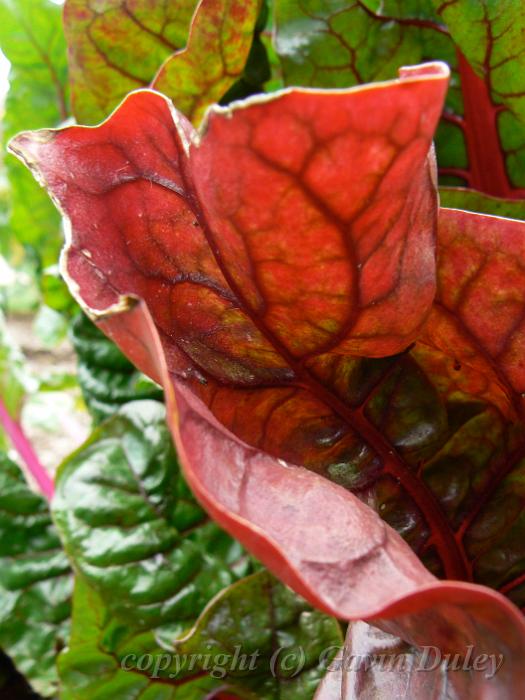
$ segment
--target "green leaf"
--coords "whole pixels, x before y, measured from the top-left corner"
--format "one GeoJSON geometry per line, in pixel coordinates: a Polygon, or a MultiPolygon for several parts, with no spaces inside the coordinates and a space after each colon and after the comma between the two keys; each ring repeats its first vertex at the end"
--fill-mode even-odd
{"type": "Polygon", "coordinates": [[[124,698],[171,700],[201,700],[211,689],[228,685],[238,696],[255,700],[309,700],[313,695],[329,660],[342,643],[341,629],[336,620],[310,608],[305,602],[277,581],[265,570],[231,585],[212,600],[197,620],[192,630],[183,638],[174,641],[170,651],[157,645],[151,633],[139,636],[128,626],[111,619],[101,597],[79,577],[75,591],[72,635],[69,649],[59,657],[59,670],[64,689],[62,700],[109,700],[124,698]]]}
{"type": "MultiPolygon", "coordinates": [[[[478,116],[482,121],[484,117],[488,122],[482,132],[482,142],[478,144],[479,150],[483,149],[494,159],[497,151],[504,161],[500,166],[508,173],[510,187],[525,188],[525,14],[522,2],[494,0],[453,0],[449,2],[434,0],[434,5],[450,31],[452,38],[479,78],[478,91],[488,85],[486,104],[480,102],[480,94],[473,96],[472,112],[483,110],[478,116]],[[489,121],[494,117],[493,125],[489,121]],[[493,150],[491,141],[495,141],[493,150]]],[[[498,167],[497,163],[492,162],[492,171],[498,167]]],[[[462,70],[462,79],[469,79],[462,70]]],[[[490,177],[490,172],[479,175],[490,177]]],[[[525,190],[519,195],[525,198],[525,190]]]]}
{"type": "Polygon", "coordinates": [[[106,117],[117,105],[129,91],[149,84],[165,59],[185,46],[191,20],[197,0],[179,0],[175,3],[150,0],[136,0],[132,5],[121,0],[98,0],[96,4],[88,0],[67,0],[64,11],[64,28],[68,43],[73,107],[74,113],[79,122],[93,124],[106,117]]]}
{"type": "Polygon", "coordinates": [[[79,308],[69,291],[60,274],[58,265],[52,265],[43,270],[40,282],[42,297],[45,304],[52,309],[67,316],[70,316],[78,312],[79,308]]]}
{"type": "Polygon", "coordinates": [[[227,677],[250,698],[311,698],[323,672],[318,659],[326,646],[341,644],[339,623],[315,611],[264,571],[230,586],[238,577],[250,569],[238,544],[207,519],[180,475],[165,420],[164,407],[155,401],[127,403],[116,415],[97,428],[89,440],[60,467],[52,510],[68,553],[79,573],[75,598],[73,631],[68,650],[60,659],[60,673],[67,692],[64,697],[97,699],[134,696],[136,692],[152,698],[199,698],[227,677]],[[242,655],[255,655],[250,668],[232,661],[232,649],[242,655]],[[271,675],[272,656],[275,666],[285,664],[276,678],[271,675]],[[156,657],[145,669],[141,660],[146,653],[156,657]],[[208,669],[205,655],[211,653],[216,662],[208,669]],[[279,647],[287,647],[285,663],[278,652],[279,647]],[[188,658],[200,658],[190,665],[188,658]]]}
{"type": "MultiPolygon", "coordinates": [[[[11,63],[9,92],[6,99],[3,134],[4,144],[19,130],[59,125],[67,116],[68,110],[66,50],[61,21],[61,8],[47,0],[0,0],[0,47],[11,63]]],[[[45,265],[56,262],[61,243],[59,214],[44,192],[14,158],[8,157],[6,161],[7,174],[11,191],[11,205],[7,232],[20,242],[33,248],[38,259],[45,265]]]]}
{"type": "Polygon", "coordinates": [[[122,405],[132,400],[145,399],[155,399],[162,400],[162,390],[154,383],[137,370],[124,356],[114,343],[107,338],[84,314],[79,313],[73,321],[69,333],[78,357],[78,379],[87,407],[97,423],[112,415],[122,405]]]}
{"type": "Polygon", "coordinates": [[[143,635],[135,641],[133,629],[126,625],[113,622],[100,596],[81,577],[77,577],[73,605],[73,617],[72,632],[68,647],[58,658],[58,667],[61,684],[61,700],[121,700],[129,698],[144,700],[201,700],[219,683],[208,677],[200,677],[181,686],[167,685],[164,681],[151,678],[147,673],[137,669],[133,672],[125,669],[127,650],[122,654],[122,643],[137,644],[136,651],[163,656],[165,652],[156,642],[153,633],[143,635]]]}
{"type": "Polygon", "coordinates": [[[275,0],[276,36],[275,45],[283,66],[283,74],[286,84],[313,85],[323,87],[348,87],[352,85],[397,77],[399,66],[419,63],[438,53],[443,54],[452,68],[455,64],[454,47],[449,38],[439,30],[440,21],[433,11],[431,0],[420,0],[408,3],[387,3],[393,15],[386,11],[385,3],[338,0],[331,2],[316,0],[300,3],[293,0],[275,0]]]}
{"type": "Polygon", "coordinates": [[[181,476],[166,424],[164,405],[153,401],[131,402],[96,429],[87,442],[64,462],[57,476],[53,512],[67,551],[77,568],[102,597],[112,613],[128,624],[145,629],[169,624],[168,635],[179,634],[191,624],[209,600],[237,577],[231,565],[243,554],[241,548],[211,523],[191,494],[181,476]]]}
{"type": "Polygon", "coordinates": [[[57,681],[55,663],[56,655],[65,644],[68,636],[72,587],[72,577],[69,564],[61,546],[44,499],[29,489],[18,467],[4,455],[0,454],[0,645],[12,658],[20,672],[26,676],[37,691],[46,696],[54,693],[57,681]]]}
{"type": "Polygon", "coordinates": [[[186,655],[210,653],[217,666],[216,674],[225,673],[231,685],[240,691],[251,690],[253,699],[307,700],[313,696],[326,668],[323,664],[329,661],[341,645],[341,628],[336,620],[318,611],[312,610],[308,604],[266,571],[261,571],[234,584],[214,600],[202,614],[191,634],[180,642],[177,652],[186,655]],[[235,668],[235,650],[248,658],[244,668],[235,668]]]}
{"type": "Polygon", "coordinates": [[[443,207],[460,209],[494,215],[504,217],[525,220],[525,200],[499,198],[486,195],[477,191],[464,188],[454,187],[440,187],[440,202],[443,207]]]}
{"type": "MultiPolygon", "coordinates": [[[[24,358],[10,337],[3,314],[0,311],[0,397],[11,417],[17,420],[19,416],[27,386],[27,379],[24,369],[24,358]]],[[[0,450],[6,450],[10,445],[0,426],[0,450]]]]}

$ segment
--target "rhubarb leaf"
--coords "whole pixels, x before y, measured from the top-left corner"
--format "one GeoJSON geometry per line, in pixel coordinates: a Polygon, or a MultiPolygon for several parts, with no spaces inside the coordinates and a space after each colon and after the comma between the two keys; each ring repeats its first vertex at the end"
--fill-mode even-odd
{"type": "Polygon", "coordinates": [[[64,28],[69,54],[70,81],[74,114],[79,121],[86,123],[94,123],[106,117],[130,90],[149,85],[164,60],[185,46],[192,16],[197,4],[196,0],[179,0],[175,5],[171,3],[160,3],[153,0],[135,0],[131,3],[124,0],[98,0],[96,4],[86,0],[66,0],[64,11],[64,28]]]}
{"type": "Polygon", "coordinates": [[[47,697],[56,692],[57,682],[55,663],[57,653],[66,645],[69,633],[70,599],[72,592],[72,574],[51,519],[46,501],[29,489],[19,468],[4,455],[0,455],[0,645],[12,658],[18,670],[26,676],[36,690],[47,697]]]}
{"type": "MultiPolygon", "coordinates": [[[[203,142],[192,147],[189,162],[183,150],[192,128],[179,116],[182,142],[166,100],[148,92],[132,94],[110,120],[97,129],[72,128],[63,132],[20,136],[14,146],[40,174],[71,216],[75,239],[64,259],[66,277],[77,279],[76,296],[93,310],[124,307],[115,291],[141,296],[150,304],[170,358],[170,370],[187,380],[220,419],[243,439],[277,456],[319,471],[354,489],[373,485],[385,461],[389,480],[402,478],[416,504],[411,520],[423,542],[430,534],[420,514],[422,508],[441,532],[438,548],[452,576],[464,573],[444,523],[430,498],[386,445],[380,431],[356,409],[400,358],[375,361],[353,358],[352,353],[381,355],[403,350],[415,338],[430,309],[434,291],[435,197],[425,157],[440,109],[447,75],[443,67],[432,65],[406,72],[404,79],[372,89],[329,94],[292,91],[234,111],[212,111],[203,142]],[[125,166],[113,145],[116,138],[134,146],[125,166]],[[392,124],[404,122],[403,131],[394,150],[388,140],[392,124]],[[358,132],[364,122],[371,131],[366,139],[358,132]],[[309,166],[297,175],[309,148],[309,166]],[[159,305],[170,289],[170,306],[159,305]],[[356,164],[356,172],[347,170],[348,158],[356,164]],[[220,246],[220,259],[213,258],[215,246],[220,246]],[[251,139],[255,120],[261,125],[251,139]],[[258,205],[263,190],[266,207],[258,205]],[[377,123],[364,116],[374,112],[377,123]],[[111,288],[105,281],[111,268],[111,288]]],[[[413,461],[446,438],[446,421],[435,390],[410,359],[402,360],[410,377],[399,398],[408,401],[404,435],[394,427],[392,437],[411,448],[413,461]],[[427,432],[418,430],[419,411],[433,414],[427,432]],[[415,385],[423,396],[408,400],[415,385]]],[[[126,353],[136,341],[119,343],[126,353]]]]}
{"type": "MultiPolygon", "coordinates": [[[[10,87],[6,98],[2,132],[3,144],[23,128],[38,128],[58,125],[68,116],[68,100],[66,50],[61,23],[61,9],[48,0],[0,0],[0,47],[11,63],[9,78],[10,87]]],[[[9,191],[10,207],[5,235],[15,238],[19,243],[30,246],[38,264],[51,264],[56,262],[61,243],[59,216],[47,197],[19,164],[9,158],[6,162],[9,191]]]]}
{"type": "Polygon", "coordinates": [[[100,593],[112,613],[128,624],[147,629],[167,625],[180,631],[190,624],[210,599],[235,579],[234,561],[243,555],[240,547],[218,531],[192,497],[180,475],[166,424],[164,407],[156,401],[137,401],[128,403],[93,432],[89,439],[61,465],[56,481],[56,491],[53,503],[53,516],[63,539],[66,551],[87,582],[100,593]],[[206,545],[212,543],[216,556],[207,553],[206,545]]]}
{"type": "Polygon", "coordinates": [[[120,406],[130,401],[144,399],[162,400],[162,390],[137,370],[113,343],[97,329],[95,325],[82,313],[78,313],[70,326],[70,335],[77,357],[77,377],[84,400],[92,416],[97,423],[113,415],[120,406]]]}
{"type": "Polygon", "coordinates": [[[64,688],[63,700],[105,700],[125,693],[140,693],[140,697],[149,698],[200,700],[210,690],[229,687],[242,698],[266,700],[310,700],[335,650],[341,646],[341,630],[336,621],[310,608],[305,602],[264,571],[241,580],[227,588],[211,601],[185,637],[173,640],[172,647],[159,647],[151,634],[137,635],[132,628],[109,617],[101,598],[79,577],[76,584],[72,636],[69,648],[59,659],[60,674],[64,688]]]}

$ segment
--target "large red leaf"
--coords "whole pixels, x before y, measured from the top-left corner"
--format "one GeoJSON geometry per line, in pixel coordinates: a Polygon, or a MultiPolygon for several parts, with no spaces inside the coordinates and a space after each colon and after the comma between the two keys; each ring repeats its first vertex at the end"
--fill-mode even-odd
{"type": "MultiPolygon", "coordinates": [[[[470,584],[438,584],[394,532],[378,519],[370,505],[398,529],[431,569],[450,578],[476,579],[510,592],[522,606],[521,501],[512,484],[519,482],[524,440],[515,397],[500,375],[517,377],[511,358],[503,370],[468,356],[468,319],[454,310],[463,345],[451,342],[449,326],[437,321],[433,311],[415,348],[406,351],[427,319],[435,293],[434,231],[437,208],[426,157],[443,98],[446,72],[439,64],[408,70],[403,80],[340,92],[294,90],[211,111],[201,137],[160,95],[136,92],[98,129],[77,128],[20,135],[11,147],[34,169],[68,217],[71,228],[62,266],[75,295],[136,364],[163,383],[172,402],[171,385],[176,386],[179,421],[173,428],[191,485],[213,515],[294,588],[327,611],[350,618],[396,618],[391,630],[412,643],[462,647],[461,631],[481,649],[504,648],[511,659],[525,639],[519,613],[499,595],[470,584]],[[122,317],[119,312],[130,308],[130,295],[146,300],[154,327],[142,306],[122,317]],[[223,425],[259,451],[236,441],[223,425]],[[292,468],[268,455],[309,468],[292,468]],[[494,544],[503,546],[504,556],[494,555],[494,544]],[[385,580],[395,593],[384,593],[385,580]]],[[[453,215],[444,220],[439,279],[441,283],[454,256],[445,233],[453,215]]],[[[506,317],[521,300],[519,279],[513,297],[501,297],[506,317]]],[[[524,225],[514,221],[500,242],[521,237],[524,225]]],[[[501,220],[483,217],[485,228],[499,228],[501,220]]],[[[498,294],[503,276],[487,278],[498,294]]],[[[504,684],[521,671],[511,663],[504,684]]],[[[439,304],[448,304],[440,284],[439,304]]],[[[482,280],[490,264],[476,272],[482,280]]]]}
{"type": "MultiPolygon", "coordinates": [[[[121,294],[137,294],[149,304],[168,353],[170,370],[188,379],[221,420],[244,439],[272,453],[321,471],[342,463],[361,473],[354,486],[366,486],[384,464],[398,478],[402,470],[413,498],[427,502],[416,507],[429,512],[436,509],[385,444],[381,434],[359,411],[351,411],[346,403],[360,404],[390,363],[369,368],[346,353],[382,355],[402,350],[417,334],[430,309],[435,287],[434,254],[435,194],[425,160],[446,87],[446,67],[433,64],[407,72],[405,79],[367,88],[330,93],[294,90],[211,113],[202,144],[188,122],[162,98],[149,92],[133,93],[113,116],[96,130],[79,127],[18,137],[14,146],[37,171],[70,219],[76,236],[63,261],[81,302],[96,311],[118,306],[121,294]],[[249,140],[255,122],[262,124],[249,140]],[[229,145],[225,154],[219,138],[229,145]]],[[[446,537],[439,537],[443,557],[450,547],[446,537]]],[[[435,530],[439,532],[439,512],[434,512],[435,530]]]]}
{"type": "MultiPolygon", "coordinates": [[[[134,294],[146,300],[161,335],[171,371],[187,380],[220,420],[243,439],[275,455],[306,466],[359,490],[372,486],[381,472],[386,482],[376,501],[392,500],[392,486],[402,482],[404,492],[393,497],[411,501],[418,542],[432,531],[449,576],[462,577],[464,569],[437,504],[384,437],[382,428],[364,415],[363,403],[392,367],[392,360],[371,363],[352,354],[381,356],[402,350],[415,338],[428,314],[435,291],[434,237],[436,218],[435,193],[426,157],[442,103],[448,72],[440,63],[405,70],[403,80],[352,90],[331,92],[294,90],[211,111],[201,140],[187,121],[162,97],[146,91],[132,94],[109,120],[96,129],[79,128],[20,135],[13,146],[44,182],[70,220],[75,235],[62,262],[77,298],[95,313],[121,309],[121,295],[134,294]]],[[[433,431],[421,433],[410,414],[401,430],[416,433],[416,442],[435,441],[442,422],[438,411],[431,419],[433,431]]],[[[435,393],[411,359],[402,362],[419,394],[435,393]]],[[[406,385],[402,393],[409,403],[415,387],[406,385]]],[[[422,407],[411,405],[408,413],[426,411],[427,396],[422,407]]]]}

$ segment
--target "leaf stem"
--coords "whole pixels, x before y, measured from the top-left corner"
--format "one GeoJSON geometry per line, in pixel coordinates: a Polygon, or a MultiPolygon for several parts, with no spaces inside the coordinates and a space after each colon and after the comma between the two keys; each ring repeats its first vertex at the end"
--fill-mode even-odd
{"type": "Polygon", "coordinates": [[[54,491],[54,486],[53,481],[46,470],[41,463],[32,445],[25,434],[20,424],[11,417],[1,397],[0,398],[0,422],[18,453],[26,465],[29,471],[36,482],[41,492],[48,501],[52,499],[54,491]]]}

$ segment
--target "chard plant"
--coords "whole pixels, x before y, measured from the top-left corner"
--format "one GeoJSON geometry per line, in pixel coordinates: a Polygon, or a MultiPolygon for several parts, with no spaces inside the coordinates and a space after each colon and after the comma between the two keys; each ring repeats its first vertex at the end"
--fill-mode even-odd
{"type": "MultiPolygon", "coordinates": [[[[93,433],[59,466],[54,479],[42,469],[18,422],[23,389],[14,394],[13,350],[1,369],[3,425],[42,488],[43,497],[32,492],[7,453],[1,460],[0,646],[41,697],[86,700],[310,699],[337,700],[384,698],[514,700],[525,695],[525,402],[525,16],[519,0],[384,1],[368,0],[212,0],[169,2],[150,0],[66,0],[63,11],[44,0],[1,1],[0,40],[12,67],[5,122],[8,150],[30,169],[38,185],[11,154],[5,158],[11,203],[4,229],[6,256],[23,243],[41,298],[67,325],[78,357],[78,381],[93,419],[93,433]],[[58,215],[38,184],[45,189],[61,217],[64,242],[57,275],[58,215]]],[[[23,682],[10,665],[4,684],[23,682]]]]}

